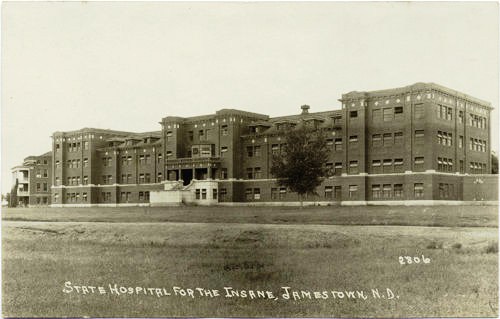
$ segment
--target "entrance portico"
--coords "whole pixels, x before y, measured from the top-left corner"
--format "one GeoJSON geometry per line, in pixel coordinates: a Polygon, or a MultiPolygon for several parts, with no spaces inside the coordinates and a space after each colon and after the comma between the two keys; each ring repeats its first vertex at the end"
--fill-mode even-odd
{"type": "Polygon", "coordinates": [[[166,162],[167,176],[169,181],[183,181],[183,185],[189,185],[193,179],[196,180],[210,180],[214,178],[220,166],[220,158],[216,157],[212,157],[208,158],[182,158],[170,160],[166,162]]]}

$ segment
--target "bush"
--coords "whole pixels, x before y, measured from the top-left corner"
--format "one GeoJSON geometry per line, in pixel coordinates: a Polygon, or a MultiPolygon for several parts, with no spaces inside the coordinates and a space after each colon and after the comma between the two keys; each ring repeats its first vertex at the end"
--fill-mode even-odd
{"type": "Polygon", "coordinates": [[[457,249],[458,249],[462,248],[462,244],[460,243],[456,243],[452,245],[452,248],[457,249]]]}
{"type": "Polygon", "coordinates": [[[486,248],[486,253],[498,253],[498,242],[493,242],[489,244],[486,248]]]}
{"type": "Polygon", "coordinates": [[[429,243],[426,248],[429,249],[442,249],[443,247],[443,243],[441,242],[433,241],[429,243]]]}

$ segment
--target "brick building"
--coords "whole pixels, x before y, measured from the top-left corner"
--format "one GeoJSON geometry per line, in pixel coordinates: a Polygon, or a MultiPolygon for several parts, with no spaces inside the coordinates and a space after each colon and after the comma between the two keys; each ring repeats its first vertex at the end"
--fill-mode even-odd
{"type": "Polygon", "coordinates": [[[121,205],[163,205],[181,203],[207,204],[241,202],[260,203],[298,202],[297,194],[277,185],[270,172],[272,154],[280,152],[286,141],[283,130],[299,125],[309,125],[327,132],[330,151],[326,165],[329,173],[317,191],[318,195],[307,199],[315,202],[352,204],[375,203],[431,203],[435,201],[454,201],[497,200],[497,177],[491,175],[490,114],[492,108],[490,103],[432,83],[418,83],[407,87],[369,92],[352,92],[342,95],[340,110],[311,113],[306,105],[295,115],[277,117],[231,109],[221,109],[214,114],[185,118],[169,116],[161,119],[161,131],[142,133],[123,132],[88,128],[69,132],[57,132],[53,134],[52,167],[52,206],[121,205]]]}
{"type": "Polygon", "coordinates": [[[36,206],[51,205],[51,191],[52,153],[48,152],[39,156],[30,156],[24,159],[23,164],[15,167],[12,170],[12,179],[14,184],[18,182],[17,192],[18,202],[19,206],[36,206]]]}

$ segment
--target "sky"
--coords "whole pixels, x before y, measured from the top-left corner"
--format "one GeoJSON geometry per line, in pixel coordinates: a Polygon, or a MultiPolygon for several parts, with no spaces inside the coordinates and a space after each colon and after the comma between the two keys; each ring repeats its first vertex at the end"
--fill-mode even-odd
{"type": "MultiPolygon", "coordinates": [[[[499,40],[498,2],[317,2],[313,3],[293,2],[203,2],[2,2],[1,55],[1,145],[2,193],[9,192],[12,183],[10,169],[29,155],[39,155],[51,150],[51,133],[90,127],[138,132],[160,130],[159,120],[166,116],[191,116],[213,113],[222,108],[233,108],[276,116],[300,113],[300,105],[309,104],[312,112],[339,109],[341,94],[353,91],[367,91],[406,86],[418,82],[434,82],[490,102],[497,110],[499,99],[499,40]]],[[[498,150],[498,110],[492,113],[492,149],[498,150]]]]}

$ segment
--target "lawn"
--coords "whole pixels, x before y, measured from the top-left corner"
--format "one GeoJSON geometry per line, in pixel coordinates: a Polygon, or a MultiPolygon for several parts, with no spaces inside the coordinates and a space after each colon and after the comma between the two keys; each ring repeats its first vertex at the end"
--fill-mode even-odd
{"type": "Polygon", "coordinates": [[[116,209],[68,210],[50,210],[25,213],[6,210],[2,227],[3,251],[3,316],[42,317],[102,317],[253,317],[498,317],[498,234],[496,214],[487,209],[472,211],[456,207],[446,207],[441,211],[444,216],[436,216],[437,209],[407,208],[400,212],[393,208],[347,208],[340,210],[329,208],[290,209],[280,208],[266,209],[244,208],[198,209],[194,208],[158,209],[116,209]],[[173,294],[173,287],[219,290],[220,297],[155,296],[143,294],[110,294],[109,284],[127,287],[160,287],[173,294]],[[271,291],[277,299],[226,298],[224,288],[271,291]],[[297,291],[310,292],[314,297],[314,291],[327,292],[328,299],[313,299],[287,300],[282,296],[285,286],[297,291]],[[108,293],[80,294],[63,292],[67,280],[73,285],[102,286],[108,293]],[[398,260],[401,255],[430,257],[429,264],[401,265],[398,260]],[[367,298],[346,298],[346,291],[363,292],[367,298]],[[395,226],[399,215],[401,225],[409,223],[428,224],[435,227],[414,226],[395,226]],[[474,227],[436,227],[439,223],[453,226],[466,224],[474,227]],[[386,298],[375,298],[371,289],[377,289],[386,298]],[[365,221],[372,226],[349,225],[349,214],[354,225],[365,221]],[[395,298],[388,299],[387,288],[394,292],[395,298]],[[29,219],[45,219],[53,221],[25,221],[29,219]],[[332,297],[331,291],[336,291],[336,299],[332,297]],[[306,225],[298,225],[307,219],[306,225]]]}
{"type": "Polygon", "coordinates": [[[336,206],[298,208],[294,207],[208,207],[182,206],[184,207],[164,207],[90,208],[28,208],[2,209],[2,220],[59,221],[90,222],[160,222],[239,223],[276,224],[352,225],[392,225],[423,226],[498,227],[498,206],[430,206],[426,207],[418,206],[395,206],[346,207],[336,206]]]}

